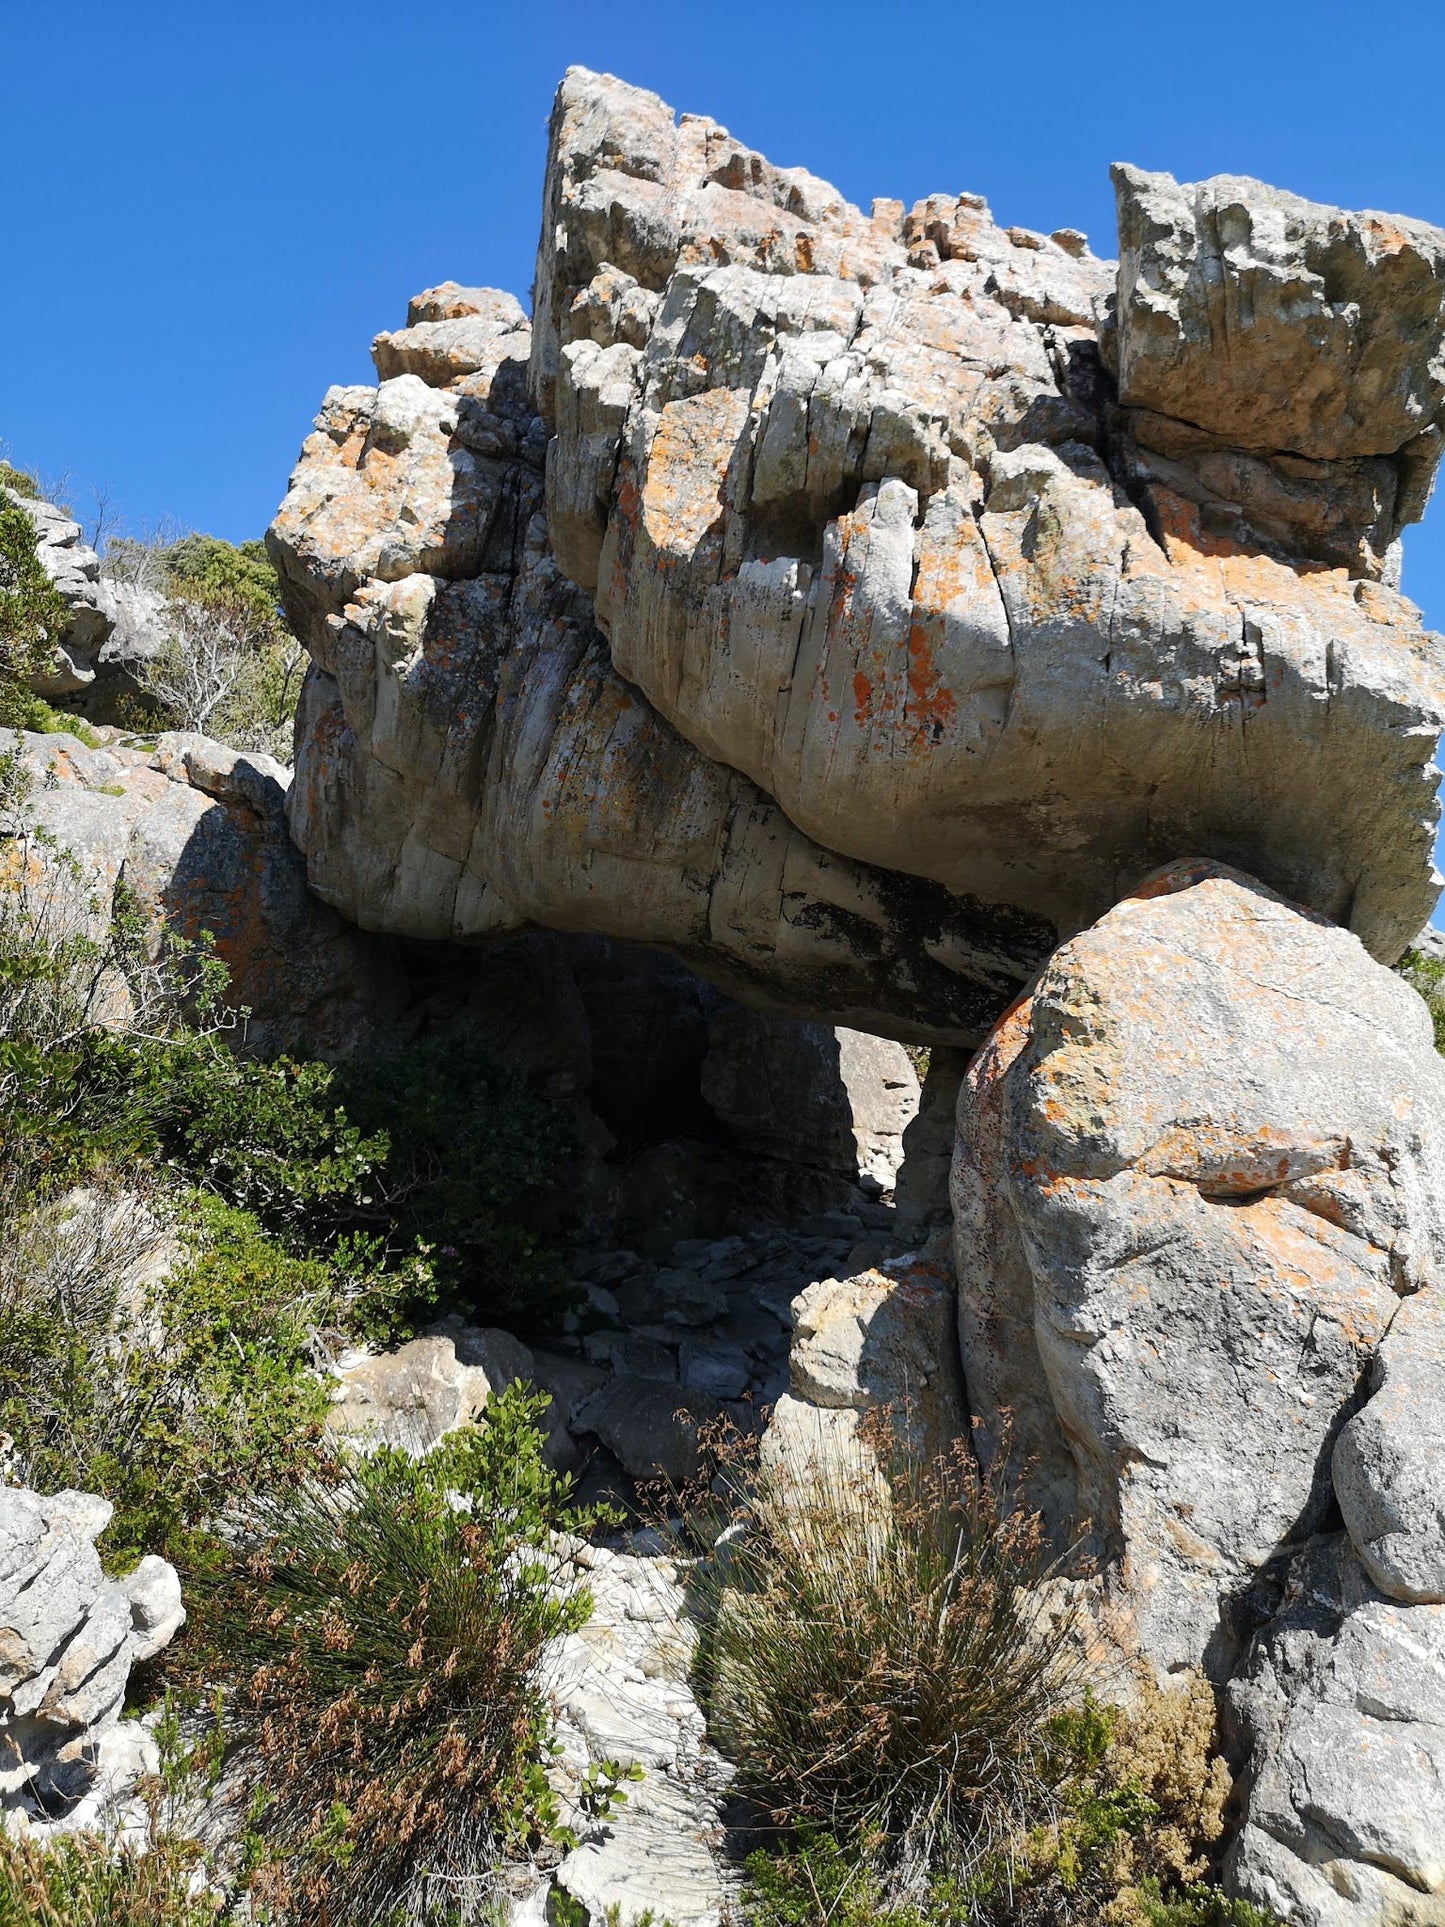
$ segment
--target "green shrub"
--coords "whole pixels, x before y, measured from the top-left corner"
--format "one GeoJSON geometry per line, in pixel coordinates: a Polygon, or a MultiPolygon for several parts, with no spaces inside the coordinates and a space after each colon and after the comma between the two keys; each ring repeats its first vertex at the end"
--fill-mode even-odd
{"type": "Polygon", "coordinates": [[[24,508],[0,494],[0,726],[27,727],[33,699],[26,685],[30,679],[43,671],[69,618],[66,606],[38,560],[35,527],[24,508]]]}
{"type": "Polygon", "coordinates": [[[236,545],[205,534],[193,533],[179,539],[163,551],[162,560],[167,583],[172,593],[205,605],[223,607],[243,606],[279,636],[283,628],[279,611],[279,582],[262,541],[252,540],[236,545]]]}
{"type": "Polygon", "coordinates": [[[1110,1927],[1260,1927],[1204,1883],[1222,1828],[1230,1777],[1216,1750],[1214,1695],[1202,1680],[1187,1677],[1165,1689],[1141,1676],[1127,1710],[1102,1707],[1082,1686],[1077,1627],[1055,1593],[1037,1519],[1007,1509],[1001,1487],[979,1473],[965,1447],[926,1467],[876,1419],[853,1457],[794,1450],[763,1457],[725,1441],[719,1454],[733,1504],[732,1526],[700,1580],[707,1629],[698,1671],[714,1740],[739,1766],[738,1786],[775,1830],[774,1843],[749,1859],[749,1917],[761,1927],[939,1926],[966,1919],[1013,1927],[1091,1920],[1110,1927]]]}
{"type": "Polygon", "coordinates": [[[160,1552],[188,1567],[210,1556],[212,1521],[259,1493],[292,1484],[320,1465],[328,1400],[324,1379],[313,1369],[313,1332],[337,1313],[336,1268],[320,1259],[293,1257],[263,1235],[255,1220],[199,1193],[183,1201],[189,1252],[175,1258],[166,1201],[92,1195],[30,1205],[8,1215],[6,1247],[0,1255],[0,1426],[12,1436],[12,1467],[27,1484],[45,1491],[74,1487],[103,1493],[116,1507],[106,1538],[107,1560],[125,1566],[145,1552],[160,1552]]]}
{"type": "Polygon", "coordinates": [[[341,1238],[369,1240],[377,1258],[419,1277],[415,1259],[425,1254],[425,1289],[416,1309],[437,1300],[487,1318],[543,1327],[570,1303],[558,1258],[542,1233],[564,1143],[558,1115],[531,1093],[524,1077],[503,1063],[485,1037],[437,1033],[387,1057],[333,1065],[282,1058],[266,1064],[234,1057],[217,1037],[181,1039],[114,1069],[131,1105],[150,1118],[156,1152],[188,1175],[255,1213],[273,1233],[309,1249],[341,1238]]]}
{"type": "Polygon", "coordinates": [[[1436,1051],[1445,1052],[1445,959],[1431,957],[1410,949],[1396,967],[1399,972],[1424,999],[1432,1019],[1436,1051]]]}
{"type": "Polygon", "coordinates": [[[228,1733],[264,1789],[257,1896],[295,1927],[363,1927],[446,1900],[464,1918],[487,1903],[487,1879],[502,1848],[527,1846],[556,1823],[556,1804],[545,1779],[549,1709],[536,1670],[546,1643],[586,1622],[586,1594],[559,1578],[548,1534],[588,1528],[592,1518],[569,1508],[567,1483],[547,1468],[537,1418],[546,1401],[513,1387],[488,1405],[479,1426],[450,1437],[421,1461],[388,1449],[352,1461],[334,1486],[312,1482],[257,1505],[248,1541],[193,1591],[192,1669],[198,1685],[226,1689],[228,1733]]]}
{"type": "Polygon", "coordinates": [[[1279,1927],[1270,1917],[1206,1884],[1207,1856],[1220,1837],[1229,1777],[1214,1750],[1214,1701],[1204,1681],[1189,1678],[1166,1690],[1143,1676],[1132,1709],[1105,1708],[1090,1697],[1050,1719],[1039,1740],[1037,1812],[962,1871],[915,1866],[901,1870],[881,1836],[861,1835],[843,1844],[834,1834],[805,1828],[785,1830],[773,1846],[753,1852],[747,1859],[746,1915],[753,1927],[948,1927],[967,1919],[985,1927],[1066,1927],[1070,1923],[1097,1923],[1097,1927],[1279,1927]]]}
{"type": "Polygon", "coordinates": [[[39,484],[36,477],[30,473],[16,468],[7,461],[0,460],[0,488],[6,488],[18,495],[34,500],[40,496],[39,484]]]}
{"type": "Polygon", "coordinates": [[[306,654],[286,629],[279,607],[279,583],[261,542],[234,544],[196,532],[171,542],[112,541],[106,555],[106,573],[113,578],[143,586],[161,596],[164,635],[159,646],[137,670],[142,694],[125,705],[124,720],[137,729],[173,728],[200,731],[244,749],[264,751],[289,761],[294,712],[306,654]]]}

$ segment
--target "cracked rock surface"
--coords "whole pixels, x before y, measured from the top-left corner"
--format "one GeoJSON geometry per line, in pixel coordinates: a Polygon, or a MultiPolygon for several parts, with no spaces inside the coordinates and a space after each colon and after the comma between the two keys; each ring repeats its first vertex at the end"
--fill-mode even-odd
{"type": "Polygon", "coordinates": [[[1398,591],[1398,530],[1421,513],[1436,459],[1445,386],[1445,237],[1420,223],[1341,213],[1232,177],[1190,186],[1119,168],[1120,261],[1096,259],[1080,235],[999,228],[976,195],[855,209],[804,170],[776,168],[715,125],[607,77],[571,69],[553,111],[532,319],[510,295],[448,283],[414,300],[407,327],[376,339],[379,387],[330,390],[269,536],[291,617],[312,655],[290,812],[315,888],[361,924],[406,934],[474,938],[535,923],[653,942],[754,1002],[910,1038],[975,1044],[1061,936],[1083,928],[1159,862],[1197,852],[1240,865],[1394,959],[1433,904],[1431,755],[1444,715],[1439,647],[1398,591]]]}

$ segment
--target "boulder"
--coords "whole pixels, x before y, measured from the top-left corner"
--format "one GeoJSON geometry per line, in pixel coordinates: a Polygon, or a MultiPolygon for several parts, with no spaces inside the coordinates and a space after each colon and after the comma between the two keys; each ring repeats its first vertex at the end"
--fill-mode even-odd
{"type": "MultiPolygon", "coordinates": [[[[539,1385],[538,1365],[528,1347],[506,1331],[473,1327],[454,1315],[392,1351],[348,1354],[337,1361],[328,1428],[364,1451],[385,1444],[419,1457],[449,1434],[476,1422],[490,1400],[512,1384],[539,1385]]],[[[548,1432],[547,1456],[554,1464],[570,1466],[575,1461],[562,1408],[554,1398],[542,1420],[548,1432]]]]}
{"type": "Polygon", "coordinates": [[[718,1419],[722,1409],[718,1400],[702,1392],[684,1391],[676,1383],[619,1375],[609,1380],[576,1409],[572,1418],[573,1429],[592,1435],[611,1452],[628,1476],[645,1481],[661,1479],[678,1488],[694,1477],[701,1464],[698,1436],[701,1427],[718,1419]]]}
{"type": "MultiPolygon", "coordinates": [[[[1197,1665],[1222,1678],[1238,1649],[1244,1600],[1258,1572],[1326,1523],[1331,1450],[1404,1297],[1433,1287],[1445,1262],[1445,1063],[1433,1052],[1428,1012],[1405,982],[1370,959],[1358,939],[1222,865],[1173,864],[1056,953],[1032,994],[1003,1021],[970,1068],[961,1094],[953,1195],[964,1367],[984,1454],[1014,1453],[1021,1483],[1067,1545],[1079,1533],[1101,1561],[1117,1624],[1162,1669],[1197,1665]]],[[[1406,1448],[1386,1405],[1366,1457],[1406,1448]]]]}
{"type": "MultiPolygon", "coordinates": [[[[21,914],[57,911],[90,937],[103,938],[122,899],[139,919],[148,956],[158,957],[167,937],[196,942],[208,932],[229,974],[227,1001],[250,1012],[239,1040],[258,1052],[302,1048],[340,1055],[389,1035],[406,994],[394,960],[312,895],[285,823],[288,772],[263,754],[244,754],[199,736],[171,733],[160,736],[153,751],[120,747],[91,748],[72,736],[2,732],[0,746],[17,749],[25,792],[0,832],[4,861],[22,889],[21,914]]],[[[127,1008],[128,992],[118,978],[112,986],[118,1016],[127,1008]]]]}
{"type": "Polygon", "coordinates": [[[106,1578],[95,1543],[112,1516],[109,1501],[76,1491],[44,1496],[28,1490],[0,1488],[0,1825],[12,1817],[43,1832],[118,1820],[139,1779],[160,1767],[155,1745],[143,1726],[120,1719],[131,1669],[163,1650],[185,1619],[178,1575],[166,1561],[149,1555],[122,1581],[106,1578]]]}
{"type": "Polygon", "coordinates": [[[123,701],[141,696],[137,667],[156,653],[165,636],[164,597],[140,584],[108,576],[100,559],[68,512],[52,503],[0,487],[0,496],[26,513],[35,529],[37,559],[66,605],[69,615],[46,667],[29,681],[33,693],[56,701],[96,722],[117,723],[123,701]]]}
{"type": "MultiPolygon", "coordinates": [[[[1122,165],[1114,167],[1120,240],[1117,358],[1121,404],[1201,431],[1198,444],[1295,457],[1293,472],[1303,482],[1310,464],[1379,463],[1384,543],[1393,538],[1415,467],[1428,475],[1436,459],[1445,396],[1445,233],[1424,223],[1375,212],[1351,213],[1308,201],[1245,177],[1225,176],[1182,186],[1166,175],[1122,165]]],[[[1344,495],[1343,480],[1318,469],[1318,488],[1344,495]]]]}
{"type": "Polygon", "coordinates": [[[1280,1611],[1252,1646],[1228,1697],[1233,1734],[1244,1753],[1248,1814],[1230,1849],[1225,1872],[1231,1891],[1299,1927],[1385,1927],[1408,1921],[1431,1927],[1445,1919],[1445,1605],[1403,1606],[1376,1591],[1342,1534],[1312,1541],[1290,1563],[1280,1611]]]}
{"type": "Polygon", "coordinates": [[[955,1284],[946,1253],[918,1251],[847,1279],[825,1278],[807,1287],[792,1303],[794,1334],[790,1357],[790,1396],[823,1409],[886,1413],[895,1432],[926,1463],[969,1434],[968,1414],[957,1353],[955,1284]]]}
{"type": "Polygon", "coordinates": [[[705,759],[632,692],[612,668],[586,599],[556,568],[542,511],[544,434],[518,391],[515,357],[464,379],[460,390],[433,391],[408,374],[371,389],[331,390],[268,538],[289,619],[313,656],[299,707],[290,820],[314,889],[366,929],[473,942],[535,925],[662,946],[727,991],[786,1010],[925,1035],[938,1025],[971,1037],[1054,941],[1045,919],[976,912],[932,884],[890,878],[813,847],[747,779],[705,759]]]}
{"type": "Polygon", "coordinates": [[[956,1291],[946,1246],[936,1243],[847,1278],[824,1277],[809,1284],[793,1299],[788,1391],[776,1399],[759,1448],[773,1497],[785,1505],[792,1490],[806,1497],[816,1487],[842,1495],[857,1481],[869,1489],[880,1483],[879,1437],[893,1440],[914,1467],[930,1466],[969,1434],[969,1417],[956,1340],[956,1291]]]}

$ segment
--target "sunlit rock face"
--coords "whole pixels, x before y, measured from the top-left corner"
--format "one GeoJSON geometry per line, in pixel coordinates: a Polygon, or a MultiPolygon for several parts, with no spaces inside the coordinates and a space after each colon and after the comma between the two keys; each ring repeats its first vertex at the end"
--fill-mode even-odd
{"type": "Polygon", "coordinates": [[[1445,1281],[1445,1072],[1422,1001],[1348,934],[1221,865],[1174,863],[1062,948],[969,1066],[960,1095],[952,1193],[963,1361],[984,1458],[1005,1451],[1063,1547],[1081,1538],[1098,1559],[1117,1625],[1163,1670],[1198,1665],[1222,1679],[1238,1654],[1261,1571],[1328,1525],[1335,1495],[1377,1581],[1409,1601],[1445,1597],[1433,1513],[1445,1500],[1442,1460],[1399,1408],[1407,1381],[1428,1403],[1438,1382],[1445,1281]]]}
{"type": "Polygon", "coordinates": [[[772,166],[715,126],[612,79],[571,70],[552,119],[532,325],[512,297],[446,283],[375,344],[380,387],[331,390],[270,536],[291,615],[315,660],[299,727],[292,823],[319,892],[363,924],[414,934],[479,937],[535,922],[658,943],[757,1002],[906,1036],[975,1043],[1060,938],[1088,924],[1160,861],[1197,853],[1235,863],[1394,958],[1432,909],[1433,749],[1444,717],[1440,653],[1397,588],[1399,527],[1420,515],[1437,454],[1445,379],[1445,236],[1419,224],[1322,208],[1235,178],[1190,185],[1119,168],[1120,263],[1097,260],[1079,234],[1000,229],[976,196],[855,209],[810,174],[772,166]]]}

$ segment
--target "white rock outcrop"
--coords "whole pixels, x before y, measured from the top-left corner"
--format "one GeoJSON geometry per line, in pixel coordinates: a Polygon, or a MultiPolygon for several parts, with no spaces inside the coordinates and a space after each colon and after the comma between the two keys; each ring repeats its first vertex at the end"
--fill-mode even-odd
{"type": "Polygon", "coordinates": [[[1079,1538],[1098,1563],[1096,1600],[1105,1637],[1166,1671],[1199,1666],[1226,1692],[1245,1822],[1228,1860],[1233,1890],[1307,1927],[1445,1920],[1445,1571],[1445,1459],[1438,1442],[1445,1290],[1445,1071],[1423,1002],[1346,932],[1218,864],[1167,867],[1054,956],[1032,993],[999,1026],[964,1077],[953,1182],[963,1366],[983,1452],[1012,1454],[1017,1482],[1053,1523],[1061,1549],[1079,1538]],[[1329,1530],[1336,1497],[1349,1533],[1329,1530]]]}
{"type": "Polygon", "coordinates": [[[121,1718],[130,1670],[164,1648],[185,1620],[178,1575],[166,1561],[149,1555],[123,1580],[106,1578],[95,1543],[112,1516],[109,1501],[69,1490],[49,1497],[22,1489],[0,1488],[0,1825],[14,1819],[39,1832],[126,1821],[125,1803],[140,1779],[160,1766],[155,1744],[143,1726],[121,1718]]]}

